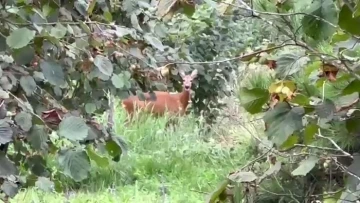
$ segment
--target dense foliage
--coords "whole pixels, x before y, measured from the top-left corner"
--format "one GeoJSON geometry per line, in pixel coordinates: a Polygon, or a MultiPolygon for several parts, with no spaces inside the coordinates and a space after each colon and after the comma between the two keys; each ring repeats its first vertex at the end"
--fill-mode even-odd
{"type": "Polygon", "coordinates": [[[264,88],[261,84],[257,87],[244,85],[239,92],[243,107],[251,114],[262,114],[265,125],[266,140],[256,137],[263,154],[238,171],[229,175],[228,180],[218,187],[209,198],[209,202],[226,198],[226,185],[230,183],[235,185],[235,192],[237,197],[252,202],[357,202],[360,198],[358,189],[360,185],[359,156],[359,116],[358,112],[359,104],[359,47],[357,43],[360,33],[358,26],[360,22],[359,13],[360,3],[351,1],[317,0],[313,1],[277,1],[255,0],[252,8],[247,5],[243,9],[252,11],[253,17],[260,18],[270,26],[277,28],[287,39],[281,43],[271,44],[260,53],[252,55],[251,63],[266,64],[271,74],[268,78],[271,84],[264,88]],[[253,165],[261,161],[267,158],[270,167],[265,171],[253,165]]]}
{"type": "Polygon", "coordinates": [[[198,114],[204,114],[210,125],[217,115],[215,110],[221,107],[220,98],[229,93],[226,86],[232,72],[236,71],[238,61],[232,60],[216,63],[203,61],[221,60],[238,55],[248,45],[255,46],[257,39],[247,40],[237,34],[250,26],[246,23],[241,24],[235,23],[233,17],[220,17],[215,8],[208,5],[199,6],[195,13],[195,3],[184,1],[161,1],[155,5],[153,1],[141,0],[107,1],[103,0],[49,1],[2,1],[1,8],[0,50],[1,54],[0,85],[1,106],[0,111],[0,160],[0,177],[1,191],[8,197],[14,197],[21,187],[34,185],[46,191],[63,191],[64,186],[60,179],[65,176],[77,182],[85,180],[88,176],[92,162],[101,167],[107,167],[110,161],[118,161],[127,151],[126,143],[119,135],[115,135],[113,128],[114,123],[113,119],[114,97],[125,98],[133,93],[143,98],[142,92],[151,92],[155,90],[181,90],[180,79],[177,73],[179,68],[189,72],[193,69],[198,69],[199,75],[193,100],[193,107],[198,114]],[[103,114],[107,110],[109,117],[105,126],[96,121],[95,116],[103,114]],[[58,167],[48,167],[47,157],[55,158],[58,167]],[[186,14],[178,16],[178,12],[186,14]]]}
{"type": "Polygon", "coordinates": [[[204,76],[197,80],[197,86],[194,90],[193,106],[195,114],[205,116],[207,124],[212,124],[219,115],[219,111],[224,105],[218,100],[231,94],[232,89],[228,87],[233,73],[238,73],[239,60],[227,60],[230,58],[234,58],[240,55],[248,47],[253,47],[260,46],[261,39],[265,37],[270,31],[266,31],[260,34],[261,24],[255,19],[239,17],[235,18],[231,15],[220,16],[217,7],[205,5],[201,5],[193,15],[189,18],[183,15],[175,18],[168,24],[170,43],[182,50],[187,54],[185,60],[189,62],[178,62],[178,68],[188,69],[191,67],[201,70],[204,76]]]}
{"type": "Polygon", "coordinates": [[[226,197],[228,183],[235,184],[235,199],[245,199],[252,202],[269,202],[354,201],[359,199],[358,189],[360,177],[358,153],[360,149],[358,121],[360,72],[358,68],[360,54],[357,42],[359,37],[360,7],[356,2],[327,0],[281,1],[256,0],[249,2],[230,0],[223,3],[206,0],[204,5],[195,5],[198,1],[160,0],[158,5],[148,0],[107,1],[103,0],[49,1],[9,1],[2,2],[0,38],[1,63],[0,76],[0,150],[0,178],[1,190],[9,197],[14,197],[21,186],[35,186],[47,191],[62,191],[64,187],[60,179],[64,175],[78,182],[87,179],[92,162],[101,167],[107,167],[110,161],[117,161],[128,151],[125,142],[112,128],[113,96],[123,98],[135,93],[143,99],[142,92],[157,90],[181,90],[177,69],[182,69],[189,72],[195,68],[200,72],[194,88],[195,94],[192,104],[195,113],[204,115],[210,125],[215,120],[222,105],[219,99],[230,94],[228,83],[240,62],[266,64],[272,75],[268,87],[242,86],[239,93],[243,107],[251,114],[263,114],[267,138],[256,140],[264,150],[263,154],[240,170],[231,174],[209,197],[209,203],[226,197]],[[102,126],[93,117],[103,113],[109,109],[109,125],[102,126]],[[46,161],[47,156],[55,157],[59,168],[49,168],[46,161]],[[270,165],[266,170],[253,166],[266,158],[270,165]],[[259,42],[265,37],[271,41],[264,45],[259,42]],[[253,51],[248,54],[249,46],[253,51]]]}

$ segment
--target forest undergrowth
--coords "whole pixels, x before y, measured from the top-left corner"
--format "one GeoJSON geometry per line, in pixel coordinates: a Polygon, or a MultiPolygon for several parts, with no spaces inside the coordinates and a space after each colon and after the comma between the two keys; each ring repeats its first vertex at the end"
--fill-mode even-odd
{"type": "MultiPolygon", "coordinates": [[[[210,133],[204,134],[196,123],[197,118],[190,115],[180,119],[179,126],[165,130],[166,118],[155,119],[151,117],[144,117],[131,125],[124,127],[125,113],[120,106],[116,108],[116,131],[126,139],[129,145],[128,155],[123,157],[119,163],[112,163],[107,169],[93,167],[90,179],[77,185],[70,181],[65,184],[69,191],[65,194],[55,193],[45,193],[35,188],[24,190],[10,202],[63,202],[67,200],[72,203],[93,202],[158,202],[162,200],[166,202],[195,202],[203,202],[210,191],[230,173],[248,162],[252,157],[253,152],[251,134],[256,132],[258,128],[253,122],[248,122],[243,117],[241,120],[229,117],[222,118],[220,122],[214,127],[210,133]]],[[[229,108],[239,107],[237,103],[232,103],[229,108]]]]}

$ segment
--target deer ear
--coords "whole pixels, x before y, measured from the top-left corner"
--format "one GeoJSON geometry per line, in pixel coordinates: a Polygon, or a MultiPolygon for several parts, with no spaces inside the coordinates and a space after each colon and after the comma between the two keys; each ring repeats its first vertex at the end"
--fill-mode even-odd
{"type": "Polygon", "coordinates": [[[185,74],[183,70],[180,70],[178,71],[181,77],[184,78],[185,74]]]}
{"type": "Polygon", "coordinates": [[[192,78],[196,78],[198,73],[197,69],[194,69],[191,74],[191,76],[192,78]]]}

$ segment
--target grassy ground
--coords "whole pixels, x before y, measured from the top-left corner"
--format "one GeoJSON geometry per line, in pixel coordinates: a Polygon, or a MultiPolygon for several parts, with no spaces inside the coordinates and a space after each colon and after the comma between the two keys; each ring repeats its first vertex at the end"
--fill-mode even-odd
{"type": "Polygon", "coordinates": [[[164,130],[166,119],[157,119],[148,118],[125,128],[121,125],[124,120],[124,111],[118,110],[116,114],[117,132],[125,138],[129,144],[129,154],[118,163],[112,163],[111,167],[104,169],[95,167],[91,172],[91,178],[80,185],[80,189],[67,195],[52,193],[44,193],[34,188],[23,191],[10,202],[43,202],[62,203],[67,199],[72,203],[93,202],[126,202],[141,203],[162,202],[191,203],[204,202],[206,195],[230,172],[249,161],[251,154],[251,146],[249,139],[248,132],[244,131],[239,125],[230,125],[214,128],[214,132],[206,135],[199,133],[199,129],[195,123],[195,118],[189,117],[181,119],[180,126],[175,130],[164,130]]]}

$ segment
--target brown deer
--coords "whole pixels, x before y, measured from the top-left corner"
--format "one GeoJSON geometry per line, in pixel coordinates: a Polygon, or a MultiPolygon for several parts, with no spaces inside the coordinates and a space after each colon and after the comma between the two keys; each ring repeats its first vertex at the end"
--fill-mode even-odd
{"type": "Polygon", "coordinates": [[[142,101],[136,96],[131,96],[126,99],[122,101],[122,105],[125,109],[130,117],[130,120],[132,120],[134,112],[138,109],[144,112],[150,113],[156,117],[163,116],[167,111],[171,115],[178,115],[183,116],[186,112],[187,107],[189,103],[190,96],[190,92],[192,84],[193,79],[197,77],[197,71],[195,68],[190,75],[186,75],[181,69],[179,73],[183,80],[183,88],[182,92],[178,93],[171,93],[163,91],[154,91],[156,96],[156,100],[150,100],[150,93],[144,93],[145,99],[146,100],[142,101]]]}

